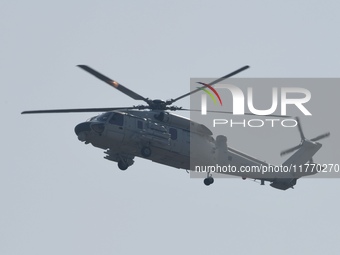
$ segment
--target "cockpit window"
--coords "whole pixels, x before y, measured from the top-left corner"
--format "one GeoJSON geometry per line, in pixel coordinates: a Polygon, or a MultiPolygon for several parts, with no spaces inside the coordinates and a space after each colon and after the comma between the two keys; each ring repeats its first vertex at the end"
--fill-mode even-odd
{"type": "Polygon", "coordinates": [[[110,116],[112,114],[109,112],[105,113],[104,113],[98,116],[97,119],[99,121],[106,122],[110,116]]]}
{"type": "Polygon", "coordinates": [[[120,126],[123,126],[124,120],[124,116],[121,114],[117,113],[113,113],[112,117],[110,118],[109,123],[120,126]]]}

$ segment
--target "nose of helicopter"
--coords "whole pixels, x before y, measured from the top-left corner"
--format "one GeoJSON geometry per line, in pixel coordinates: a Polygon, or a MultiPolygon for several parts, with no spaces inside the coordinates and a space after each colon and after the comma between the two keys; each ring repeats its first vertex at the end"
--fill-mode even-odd
{"type": "Polygon", "coordinates": [[[86,137],[86,132],[90,132],[91,130],[90,122],[85,122],[78,124],[75,128],[75,132],[78,137],[79,140],[81,141],[85,141],[86,137]]]}
{"type": "Polygon", "coordinates": [[[91,131],[90,122],[85,122],[78,124],[75,128],[75,132],[78,136],[81,132],[91,131]]]}

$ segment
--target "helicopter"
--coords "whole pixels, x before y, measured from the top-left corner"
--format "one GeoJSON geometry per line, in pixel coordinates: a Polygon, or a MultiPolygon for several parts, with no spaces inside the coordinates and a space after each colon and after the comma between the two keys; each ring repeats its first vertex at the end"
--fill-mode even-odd
{"type": "Polygon", "coordinates": [[[322,166],[313,162],[313,157],[323,145],[316,141],[329,136],[329,132],[311,139],[306,139],[303,132],[299,118],[295,117],[301,140],[300,144],[281,153],[283,155],[297,151],[283,163],[281,167],[289,171],[267,171],[275,166],[227,146],[227,136],[221,135],[213,136],[213,132],[204,125],[171,112],[176,111],[196,111],[192,109],[187,109],[172,105],[177,101],[193,94],[208,86],[210,87],[249,68],[248,64],[226,75],[207,84],[199,83],[203,86],[171,100],[151,99],[144,97],[86,65],[77,66],[126,95],[135,100],[144,101],[145,105],[136,105],[128,107],[91,108],[69,109],[39,110],[22,111],[22,114],[95,112],[102,113],[76,125],[74,129],[75,133],[80,141],[104,150],[105,159],[116,162],[120,170],[126,170],[134,164],[135,157],[141,157],[168,166],[181,169],[196,171],[198,166],[209,166],[204,168],[204,184],[208,186],[214,183],[213,172],[241,177],[243,180],[248,178],[260,181],[263,186],[265,181],[270,182],[270,186],[282,190],[286,190],[295,186],[299,178],[318,173],[322,166]],[[243,169],[256,169],[259,171],[240,171],[243,169]],[[192,153],[192,148],[200,148],[192,153]]]}

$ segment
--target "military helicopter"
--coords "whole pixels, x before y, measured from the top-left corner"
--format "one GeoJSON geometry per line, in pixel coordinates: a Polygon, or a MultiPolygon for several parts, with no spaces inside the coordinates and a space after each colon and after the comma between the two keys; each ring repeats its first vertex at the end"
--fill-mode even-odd
{"type": "MultiPolygon", "coordinates": [[[[143,101],[147,104],[125,107],[65,109],[23,111],[22,114],[57,113],[101,112],[101,114],[75,126],[75,133],[80,141],[98,148],[105,150],[105,159],[116,162],[120,170],[125,170],[134,164],[134,157],[141,157],[158,163],[177,168],[195,171],[195,165],[211,165],[232,166],[236,171],[219,172],[241,177],[244,179],[249,178],[260,181],[262,186],[267,180],[272,187],[283,190],[293,187],[299,178],[316,173],[319,165],[313,163],[312,156],[323,146],[317,141],[330,135],[330,132],[311,139],[306,139],[303,133],[299,119],[296,118],[301,139],[301,144],[281,153],[283,155],[297,150],[290,158],[283,163],[281,167],[290,167],[288,172],[275,172],[263,174],[264,173],[239,171],[244,166],[269,169],[272,165],[237,150],[227,146],[227,137],[219,134],[215,139],[211,130],[204,125],[170,112],[175,111],[189,111],[193,109],[186,109],[172,105],[177,101],[195,93],[207,86],[212,86],[249,68],[249,66],[244,66],[226,75],[207,84],[192,91],[176,98],[165,101],[158,99],[153,100],[142,96],[86,65],[77,66],[135,100],[143,101]],[[307,169],[306,163],[317,165],[313,170],[307,169]],[[196,153],[190,153],[192,146],[200,148],[196,153]]],[[[212,169],[209,168],[204,179],[204,184],[208,186],[214,182],[212,169]]]]}

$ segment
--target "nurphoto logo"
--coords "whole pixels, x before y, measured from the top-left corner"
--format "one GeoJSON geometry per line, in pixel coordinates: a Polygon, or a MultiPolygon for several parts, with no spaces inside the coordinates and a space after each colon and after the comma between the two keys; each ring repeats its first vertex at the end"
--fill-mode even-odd
{"type": "MultiPolygon", "coordinates": [[[[303,104],[307,103],[311,98],[311,94],[309,90],[304,88],[296,87],[283,87],[279,89],[276,87],[272,87],[272,104],[269,109],[259,110],[254,107],[253,98],[253,88],[248,86],[247,91],[247,105],[249,112],[255,115],[264,116],[272,114],[277,110],[278,106],[278,99],[280,96],[280,101],[281,115],[283,116],[287,115],[287,105],[294,105],[305,115],[312,115],[303,104]],[[289,98],[289,94],[293,94],[300,94],[303,96],[300,98],[289,98]]],[[[238,87],[234,85],[230,84],[219,84],[218,87],[220,89],[225,89],[231,92],[233,101],[232,110],[233,115],[245,115],[245,96],[242,90],[238,87]]],[[[206,94],[202,94],[201,99],[201,115],[207,115],[207,93],[216,105],[216,100],[210,91],[202,87],[202,89],[206,94]]],[[[216,90],[207,84],[199,82],[203,85],[212,90],[219,100],[221,107],[222,105],[222,101],[219,95],[216,90]]]]}

